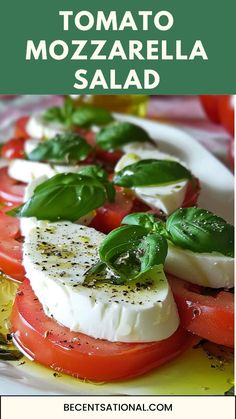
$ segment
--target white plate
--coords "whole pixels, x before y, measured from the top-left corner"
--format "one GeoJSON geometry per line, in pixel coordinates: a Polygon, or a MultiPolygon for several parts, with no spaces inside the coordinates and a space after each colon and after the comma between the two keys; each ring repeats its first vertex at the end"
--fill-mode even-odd
{"type": "MultiPolygon", "coordinates": [[[[136,123],[146,129],[152,138],[157,142],[159,149],[166,152],[177,156],[186,163],[196,177],[198,177],[201,183],[201,191],[199,201],[199,207],[205,208],[212,211],[221,216],[229,222],[233,223],[234,205],[233,207],[234,191],[234,177],[227,168],[194,139],[192,136],[172,126],[125,115],[116,115],[117,119],[136,123]]],[[[24,395],[67,394],[171,394],[165,386],[165,381],[168,369],[163,368],[156,372],[130,382],[114,384],[100,385],[96,385],[65,377],[56,379],[50,370],[34,365],[24,365],[18,366],[19,363],[0,363],[0,394],[5,395],[19,394],[24,395]],[[155,377],[155,385],[151,388],[149,383],[155,377]],[[161,386],[158,385],[158,378],[161,379],[161,386]]],[[[208,392],[205,381],[201,387],[200,381],[202,376],[206,375],[204,371],[199,371],[199,382],[196,382],[196,386],[195,393],[188,393],[187,387],[184,393],[180,389],[178,394],[216,394],[217,389],[212,388],[208,392]]],[[[189,371],[185,371],[186,381],[191,381],[191,367],[189,371]]],[[[231,385],[229,384],[225,385],[225,389],[231,385]]],[[[209,374],[213,373],[209,368],[209,374]]],[[[172,361],[173,366],[176,361],[172,361]]]]}

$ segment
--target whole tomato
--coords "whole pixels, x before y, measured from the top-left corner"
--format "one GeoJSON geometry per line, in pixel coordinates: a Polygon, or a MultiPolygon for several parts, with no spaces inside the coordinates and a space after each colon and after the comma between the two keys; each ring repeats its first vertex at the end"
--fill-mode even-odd
{"type": "Polygon", "coordinates": [[[203,95],[199,97],[205,111],[208,117],[212,122],[223,125],[223,126],[231,136],[229,140],[228,153],[229,162],[232,169],[234,169],[234,117],[235,101],[233,95],[203,95]]]}
{"type": "Polygon", "coordinates": [[[200,98],[201,103],[209,119],[213,122],[218,124],[222,124],[229,133],[234,136],[234,99],[233,95],[201,95],[200,98]]]}
{"type": "Polygon", "coordinates": [[[210,120],[213,122],[218,123],[220,122],[218,104],[219,98],[222,96],[218,95],[202,95],[198,97],[200,97],[200,100],[205,112],[210,120]]]}
{"type": "Polygon", "coordinates": [[[231,135],[234,136],[234,99],[233,95],[223,95],[225,96],[221,96],[218,103],[218,107],[220,122],[231,135]]]}

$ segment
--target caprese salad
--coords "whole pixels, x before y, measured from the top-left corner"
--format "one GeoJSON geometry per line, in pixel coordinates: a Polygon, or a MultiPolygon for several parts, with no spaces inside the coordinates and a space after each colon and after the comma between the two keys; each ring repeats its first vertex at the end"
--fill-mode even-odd
{"type": "Polygon", "coordinates": [[[94,381],[111,381],[131,378],[145,373],[177,357],[197,339],[204,339],[233,348],[234,315],[233,298],[234,233],[233,226],[211,212],[196,207],[200,188],[199,181],[185,164],[176,157],[161,152],[144,129],[131,123],[116,121],[108,111],[88,106],[76,107],[72,100],[66,100],[64,106],[51,108],[42,113],[23,118],[16,123],[15,137],[4,144],[1,154],[8,164],[0,170],[0,268],[8,276],[22,282],[17,293],[11,317],[11,330],[15,345],[30,358],[58,371],[94,381]]]}

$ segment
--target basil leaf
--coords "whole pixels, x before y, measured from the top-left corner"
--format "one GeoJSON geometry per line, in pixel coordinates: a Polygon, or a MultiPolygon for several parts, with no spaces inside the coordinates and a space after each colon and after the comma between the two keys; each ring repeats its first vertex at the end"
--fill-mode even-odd
{"type": "Polygon", "coordinates": [[[38,145],[32,152],[27,155],[27,158],[32,161],[63,161],[67,163],[77,161],[84,160],[88,156],[92,149],[92,147],[87,143],[85,139],[76,134],[70,133],[66,133],[64,134],[56,135],[55,137],[49,140],[43,142],[38,145]]]}
{"type": "Polygon", "coordinates": [[[163,266],[167,255],[168,246],[166,239],[158,233],[152,233],[147,235],[143,241],[140,244],[138,248],[138,253],[141,253],[140,260],[141,261],[140,272],[142,273],[147,271],[153,267],[162,264],[163,266]]]}
{"type": "Polygon", "coordinates": [[[164,236],[168,236],[167,231],[166,233],[165,223],[159,219],[155,215],[150,213],[141,212],[139,213],[135,213],[129,214],[123,218],[122,223],[122,224],[133,225],[138,225],[143,227],[149,232],[158,232],[159,234],[163,234],[164,236]]]}
{"type": "Polygon", "coordinates": [[[88,128],[92,126],[90,125],[95,125],[102,126],[107,124],[113,121],[113,118],[111,113],[104,109],[92,106],[86,105],[82,105],[84,106],[81,106],[75,110],[72,116],[72,124],[77,125],[83,128],[88,128]]]}
{"type": "Polygon", "coordinates": [[[64,100],[64,102],[63,106],[59,107],[52,107],[46,110],[46,111],[43,115],[43,119],[48,122],[52,122],[56,121],[68,126],[72,125],[71,119],[74,111],[75,111],[76,107],[75,102],[69,97],[64,100]]]}
{"type": "Polygon", "coordinates": [[[80,168],[79,173],[88,176],[94,177],[99,179],[102,180],[104,186],[106,190],[107,196],[109,201],[112,202],[115,200],[116,191],[113,185],[108,179],[108,175],[106,171],[100,166],[96,165],[87,165],[80,168]]]}
{"type": "Polygon", "coordinates": [[[21,217],[35,217],[41,220],[48,220],[52,221],[65,220],[75,221],[87,214],[91,211],[101,206],[107,199],[106,187],[100,179],[87,176],[77,173],[58,174],[37,186],[32,197],[24,204],[20,207],[8,212],[9,215],[21,217]]]}
{"type": "Polygon", "coordinates": [[[148,133],[142,128],[131,123],[127,122],[116,122],[100,130],[96,135],[96,141],[98,145],[102,148],[106,150],[113,150],[119,148],[124,145],[128,143],[137,142],[141,142],[150,141],[150,137],[148,133]]]}
{"type": "Polygon", "coordinates": [[[131,280],[138,277],[145,272],[146,272],[154,266],[164,264],[167,253],[167,242],[165,238],[156,233],[148,233],[144,227],[140,226],[131,226],[127,225],[118,228],[109,233],[101,245],[99,250],[100,260],[120,278],[125,281],[131,280]]]}
{"type": "Polygon", "coordinates": [[[234,253],[234,227],[221,218],[206,210],[194,207],[190,208],[180,209],[174,212],[167,220],[166,226],[167,230],[170,235],[170,240],[176,245],[183,248],[191,250],[194,252],[205,253],[218,252],[226,256],[233,257],[234,253]]]}
{"type": "Polygon", "coordinates": [[[173,183],[187,179],[191,179],[191,172],[179,163],[175,161],[162,160],[152,159],[144,159],[127,166],[116,174],[113,180],[113,183],[124,187],[139,187],[154,186],[165,185],[173,183]]]}
{"type": "Polygon", "coordinates": [[[72,121],[73,113],[75,112],[76,106],[75,102],[72,98],[68,97],[66,99],[65,97],[64,103],[61,109],[61,114],[64,122],[68,124],[66,125],[71,125],[72,121]]]}
{"type": "Polygon", "coordinates": [[[48,122],[52,122],[57,121],[62,123],[64,122],[64,118],[61,111],[61,108],[57,107],[52,107],[48,109],[47,109],[43,116],[44,121],[48,122]]]}

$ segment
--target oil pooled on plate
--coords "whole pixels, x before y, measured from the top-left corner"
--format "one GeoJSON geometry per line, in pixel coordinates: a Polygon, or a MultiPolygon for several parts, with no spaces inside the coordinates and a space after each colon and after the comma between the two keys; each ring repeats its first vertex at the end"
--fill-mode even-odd
{"type": "MultiPolygon", "coordinates": [[[[55,394],[106,395],[114,394],[133,395],[222,395],[232,387],[234,380],[233,376],[234,366],[232,352],[220,346],[207,342],[200,342],[196,341],[195,345],[176,359],[150,373],[138,378],[114,383],[94,383],[74,378],[57,372],[44,367],[23,357],[16,361],[0,361],[0,374],[1,394],[40,394],[51,395],[55,394]]],[[[0,333],[5,337],[9,332],[10,328],[9,318],[13,301],[18,287],[17,283],[3,276],[0,276],[0,333]]]]}

